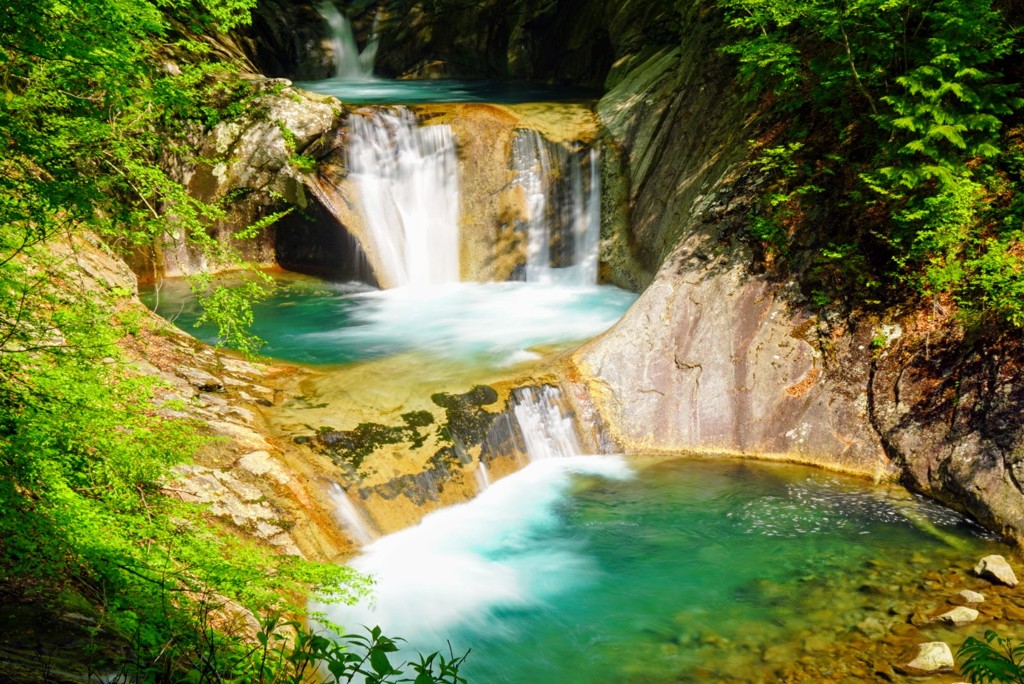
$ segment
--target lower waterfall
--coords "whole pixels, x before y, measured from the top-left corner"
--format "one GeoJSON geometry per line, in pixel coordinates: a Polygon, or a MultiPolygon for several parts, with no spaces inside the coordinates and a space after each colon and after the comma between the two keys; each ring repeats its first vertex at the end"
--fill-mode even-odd
{"type": "Polygon", "coordinates": [[[521,432],[527,455],[531,462],[554,458],[563,458],[582,455],[583,451],[577,434],[574,416],[559,388],[548,385],[538,387],[523,387],[513,391],[512,408],[521,432]]]}
{"type": "Polygon", "coordinates": [[[379,536],[374,532],[363,514],[358,510],[342,487],[336,483],[332,483],[328,488],[328,494],[334,505],[336,518],[350,538],[360,545],[367,545],[379,536]]]}

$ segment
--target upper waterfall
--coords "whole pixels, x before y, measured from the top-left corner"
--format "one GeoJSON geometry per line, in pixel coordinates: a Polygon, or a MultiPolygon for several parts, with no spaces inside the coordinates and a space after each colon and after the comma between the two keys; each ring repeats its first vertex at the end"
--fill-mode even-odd
{"type": "Polygon", "coordinates": [[[359,190],[359,202],[382,272],[383,282],[392,287],[435,285],[459,281],[459,193],[455,141],[449,125],[421,126],[413,113],[404,106],[392,109],[364,110],[349,117],[348,169],[359,190]]]}
{"type": "Polygon", "coordinates": [[[516,183],[522,188],[527,215],[528,245],[526,275],[527,282],[548,282],[574,286],[596,285],[598,272],[600,225],[600,193],[599,154],[596,147],[577,151],[550,141],[534,130],[518,130],[513,145],[513,167],[516,173],[516,183]]]}
{"type": "Polygon", "coordinates": [[[371,37],[364,49],[359,52],[350,21],[335,6],[330,0],[319,0],[314,4],[317,11],[330,26],[335,68],[334,78],[345,81],[364,81],[373,79],[373,69],[379,41],[377,33],[377,23],[375,19],[371,37]]]}

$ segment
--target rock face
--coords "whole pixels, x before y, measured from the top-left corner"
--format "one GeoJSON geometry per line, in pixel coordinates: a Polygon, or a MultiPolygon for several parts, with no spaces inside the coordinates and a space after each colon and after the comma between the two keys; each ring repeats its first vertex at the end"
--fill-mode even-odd
{"type": "Polygon", "coordinates": [[[1024,424],[1024,385],[1018,382],[1024,350],[1019,339],[979,342],[964,338],[954,321],[929,314],[891,312],[883,315],[820,313],[801,292],[799,263],[785,276],[765,274],[746,226],[750,202],[764,183],[746,162],[749,140],[770,135],[769,126],[736,92],[731,67],[715,48],[720,37],[716,15],[695,3],[643,8],[643,3],[625,3],[618,12],[633,19],[633,28],[615,39],[616,60],[598,109],[613,155],[609,155],[606,179],[603,255],[608,280],[646,290],[618,326],[575,353],[569,379],[579,381],[577,394],[600,414],[621,448],[718,452],[793,459],[877,477],[890,475],[1020,541],[1024,539],[1024,424]],[[672,14],[671,29],[650,24],[661,13],[672,14]]]}
{"type": "MultiPolygon", "coordinates": [[[[617,186],[610,180],[608,201],[620,201],[627,211],[606,216],[604,257],[611,280],[648,288],[618,326],[574,354],[575,369],[620,447],[630,450],[677,450],[739,453],[799,460],[880,478],[893,468],[870,424],[868,387],[871,353],[858,349],[802,307],[797,282],[781,282],[752,273],[753,255],[745,234],[745,199],[757,190],[758,179],[742,172],[750,138],[757,132],[734,84],[730,66],[714,48],[717,19],[696,5],[670,9],[688,40],[628,52],[609,76],[610,89],[597,108],[623,172],[617,186]]],[[[635,2],[622,11],[641,12],[635,2]]],[[[643,43],[636,36],[624,49],[643,43]]]]}
{"type": "MultiPolygon", "coordinates": [[[[591,397],[621,447],[630,450],[718,451],[794,459],[880,478],[891,468],[868,420],[868,398],[864,387],[852,390],[830,380],[830,361],[817,344],[816,322],[791,309],[784,294],[761,279],[747,277],[741,264],[713,263],[694,268],[699,259],[688,249],[677,254],[617,326],[576,353],[574,360],[581,376],[588,379],[591,397]]],[[[867,377],[867,363],[844,369],[851,377],[867,377]]]]}
{"type": "MultiPolygon", "coordinates": [[[[309,161],[322,152],[326,136],[336,128],[336,123],[343,110],[337,100],[313,96],[291,88],[285,82],[257,80],[254,87],[259,91],[243,116],[219,122],[209,133],[191,136],[200,161],[169,161],[171,175],[187,187],[191,195],[208,203],[224,206],[227,214],[214,223],[208,232],[218,242],[235,250],[246,259],[259,264],[272,265],[276,263],[274,226],[265,227],[255,238],[235,239],[235,232],[289,206],[300,212],[309,205],[305,188],[309,172],[302,159],[308,154],[309,161]]],[[[129,263],[142,280],[187,275],[205,270],[217,271],[231,266],[230,262],[210,263],[188,243],[188,235],[170,234],[158,239],[151,247],[128,256],[129,263]]]]}
{"type": "Polygon", "coordinates": [[[332,76],[335,67],[331,53],[329,28],[311,2],[290,2],[286,0],[260,0],[253,13],[251,25],[237,30],[235,38],[249,59],[262,74],[275,78],[281,77],[298,80],[315,80],[332,76]]]}
{"type": "Polygon", "coordinates": [[[1024,411],[1024,385],[1019,381],[1024,353],[1024,346],[1019,339],[1005,338],[995,343],[968,340],[950,323],[934,332],[935,322],[921,315],[903,320],[904,334],[879,353],[869,390],[873,399],[873,418],[888,451],[900,465],[907,485],[950,505],[970,512],[989,527],[1021,542],[1024,537],[1024,423],[1019,419],[1024,411]]]}

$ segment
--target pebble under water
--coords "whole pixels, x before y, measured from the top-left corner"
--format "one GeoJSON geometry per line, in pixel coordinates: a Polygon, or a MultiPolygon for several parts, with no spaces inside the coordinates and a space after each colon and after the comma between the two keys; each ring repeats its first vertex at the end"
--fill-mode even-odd
{"type": "Polygon", "coordinates": [[[418,650],[436,650],[449,640],[457,653],[472,648],[463,672],[470,682],[521,684],[624,682],[681,682],[872,681],[877,659],[898,661],[904,649],[922,641],[947,638],[955,649],[971,629],[951,634],[939,626],[913,627],[907,617],[982,581],[968,575],[970,563],[1002,547],[976,526],[948,510],[900,491],[797,466],[697,459],[659,460],[588,456],[539,461],[493,485],[472,502],[433,513],[419,525],[381,539],[365,548],[352,565],[377,577],[372,607],[328,607],[329,617],[353,631],[363,624],[380,624],[387,633],[403,635],[418,650]]]}

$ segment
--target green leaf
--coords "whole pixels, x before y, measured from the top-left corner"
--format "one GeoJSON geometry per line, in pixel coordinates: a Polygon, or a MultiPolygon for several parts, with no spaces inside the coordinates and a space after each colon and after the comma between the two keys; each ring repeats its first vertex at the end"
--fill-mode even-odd
{"type": "Polygon", "coordinates": [[[370,652],[370,659],[371,665],[376,672],[381,675],[388,675],[394,672],[386,653],[384,651],[375,649],[370,652]]]}

